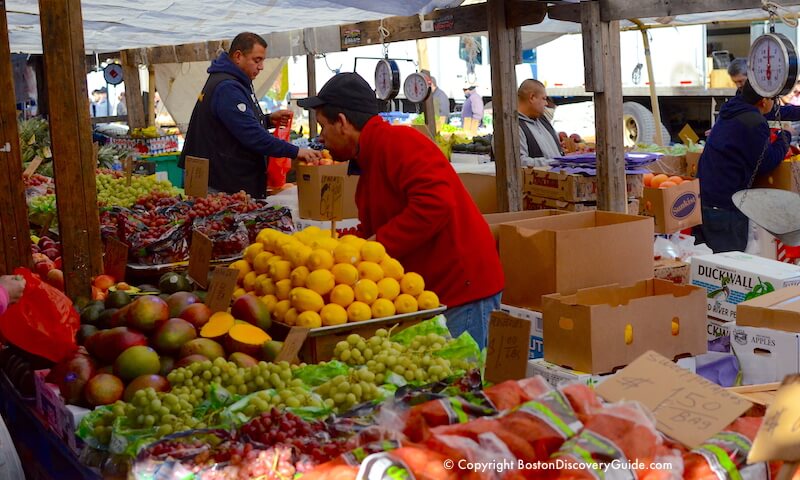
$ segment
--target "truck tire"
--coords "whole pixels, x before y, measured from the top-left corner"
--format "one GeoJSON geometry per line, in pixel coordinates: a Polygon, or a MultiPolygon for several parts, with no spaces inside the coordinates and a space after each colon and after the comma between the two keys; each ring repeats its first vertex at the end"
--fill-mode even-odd
{"type": "MultiPolygon", "coordinates": [[[[647,144],[651,144],[655,143],[655,122],[653,114],[647,107],[635,102],[625,102],[623,105],[623,120],[624,146],[634,146],[638,143],[647,144]]],[[[669,144],[671,137],[662,123],[661,128],[663,141],[665,145],[669,144]]]]}

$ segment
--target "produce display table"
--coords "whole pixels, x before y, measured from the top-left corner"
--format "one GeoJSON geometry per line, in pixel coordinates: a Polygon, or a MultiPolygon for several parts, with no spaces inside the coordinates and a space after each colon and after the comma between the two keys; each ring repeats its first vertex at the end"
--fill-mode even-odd
{"type": "Polygon", "coordinates": [[[79,479],[98,480],[102,478],[99,473],[82,464],[68,446],[51,431],[47,427],[32,405],[25,401],[4,375],[0,375],[0,411],[11,434],[26,475],[27,480],[68,480],[79,479]]]}

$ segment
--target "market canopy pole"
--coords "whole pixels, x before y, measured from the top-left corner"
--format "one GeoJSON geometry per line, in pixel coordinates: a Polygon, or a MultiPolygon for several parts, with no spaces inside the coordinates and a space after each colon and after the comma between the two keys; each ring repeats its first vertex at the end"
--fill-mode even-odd
{"type": "Polygon", "coordinates": [[[148,67],[148,86],[149,90],[148,99],[147,122],[147,126],[155,126],[155,103],[156,83],[155,68],[151,63],[148,67]]]}
{"type": "Polygon", "coordinates": [[[599,1],[581,2],[581,20],[582,24],[586,90],[594,92],[598,188],[598,209],[608,211],[627,212],[627,197],[625,177],[623,129],[622,120],[623,116],[620,56],[620,40],[619,21],[606,22],[601,20],[601,7],[599,1]]]}
{"type": "Polygon", "coordinates": [[[91,138],[81,6],[79,0],[39,0],[39,5],[43,51],[50,104],[50,125],[55,177],[56,193],[59,227],[62,243],[66,291],[69,296],[90,295],[91,281],[93,275],[102,273],[102,246],[100,235],[95,178],[95,160],[91,138]]]}
{"type": "Polygon", "coordinates": [[[123,78],[125,85],[125,97],[126,103],[128,124],[130,128],[142,128],[146,127],[144,107],[140,82],[139,68],[137,64],[133,62],[128,51],[120,51],[120,58],[123,70],[123,78]]]}
{"type": "Polygon", "coordinates": [[[493,120],[493,144],[496,168],[497,202],[499,211],[522,211],[522,187],[520,179],[521,167],[519,153],[519,130],[517,118],[517,100],[515,66],[518,62],[518,46],[520,42],[519,27],[510,27],[505,0],[489,0],[486,5],[487,11],[492,90],[493,120]]]}
{"type": "Polygon", "coordinates": [[[10,274],[16,266],[32,266],[26,203],[22,179],[22,166],[17,119],[16,104],[5,1],[0,1],[0,39],[4,40],[0,46],[0,206],[0,269],[0,274],[10,274]]]}
{"type": "MultiPolygon", "coordinates": [[[[307,93],[309,97],[316,96],[317,92],[316,85],[316,56],[312,53],[306,53],[307,75],[307,93]]],[[[316,111],[313,109],[308,110],[309,120],[309,138],[315,138],[318,134],[318,128],[316,116],[316,111]]]]}
{"type": "Polygon", "coordinates": [[[655,123],[655,143],[660,146],[664,146],[660,109],[656,88],[649,38],[647,28],[640,20],[632,18],[630,22],[634,23],[640,30],[643,38],[643,42],[646,64],[648,75],[648,82],[650,94],[652,111],[655,123]]]}

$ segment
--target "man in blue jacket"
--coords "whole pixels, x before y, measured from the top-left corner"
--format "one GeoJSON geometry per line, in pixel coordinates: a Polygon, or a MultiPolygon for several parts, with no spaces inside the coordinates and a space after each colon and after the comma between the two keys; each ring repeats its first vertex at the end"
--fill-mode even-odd
{"type": "Polygon", "coordinates": [[[266,129],[270,126],[277,126],[288,120],[289,112],[284,110],[266,116],[262,111],[255,94],[252,82],[263,69],[267,45],[264,39],[257,34],[246,32],[237,35],[232,42],[228,53],[222,53],[208,68],[209,77],[199,96],[191,117],[179,166],[184,169],[186,155],[209,159],[209,191],[233,193],[243,190],[255,198],[266,197],[266,157],[287,158],[315,162],[321,159],[321,153],[310,149],[301,149],[269,134],[266,129]]]}
{"type": "Polygon", "coordinates": [[[732,195],[738,191],[749,188],[753,174],[758,167],[758,174],[765,174],[776,168],[785,158],[791,138],[790,132],[782,130],[772,137],[765,115],[773,110],[775,100],[759,96],[747,82],[740,93],[724,105],[709,137],[699,162],[698,171],[702,208],[702,225],[695,230],[699,242],[705,242],[715,253],[729,251],[745,251],[748,239],[748,218],[734,206],[732,195]]]}

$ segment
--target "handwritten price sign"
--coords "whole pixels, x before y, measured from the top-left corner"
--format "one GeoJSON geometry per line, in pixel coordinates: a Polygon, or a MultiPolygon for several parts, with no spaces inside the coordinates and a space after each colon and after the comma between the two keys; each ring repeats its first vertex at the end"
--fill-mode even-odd
{"type": "Polygon", "coordinates": [[[489,341],[485,373],[487,379],[496,383],[511,379],[520,379],[526,376],[530,333],[530,321],[514,317],[502,312],[492,312],[489,323],[489,341]]]}
{"type": "Polygon", "coordinates": [[[609,401],[636,400],[642,403],[652,410],[657,420],[658,429],[690,447],[695,447],[720,431],[749,408],[752,404],[742,397],[708,381],[680,367],[670,360],[650,350],[641,356],[627,367],[596,387],[597,392],[609,401]]]}

